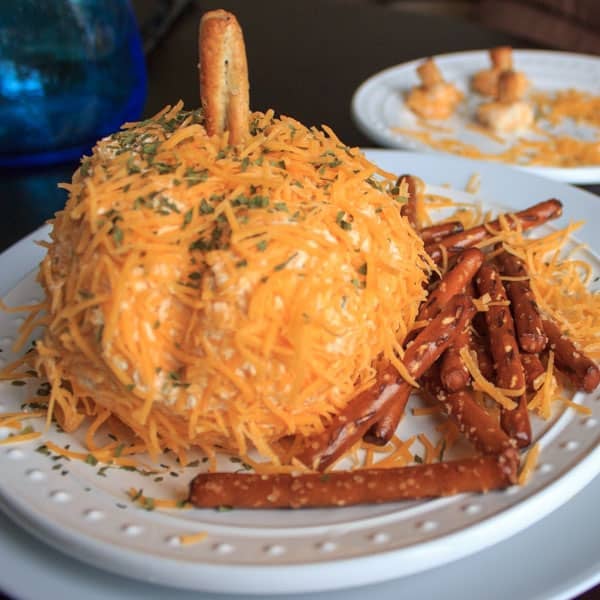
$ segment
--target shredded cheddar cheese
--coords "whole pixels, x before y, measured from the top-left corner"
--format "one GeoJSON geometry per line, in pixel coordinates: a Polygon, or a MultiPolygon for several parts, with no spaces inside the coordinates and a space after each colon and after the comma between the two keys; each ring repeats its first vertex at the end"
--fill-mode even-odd
{"type": "Polygon", "coordinates": [[[517,396],[522,394],[525,390],[508,390],[500,389],[482,375],[475,357],[471,353],[467,347],[462,347],[459,352],[462,359],[473,380],[473,385],[474,389],[482,391],[504,408],[508,410],[512,410],[517,406],[516,402],[507,397],[507,392],[517,396]]]}
{"type": "Polygon", "coordinates": [[[538,459],[540,451],[540,444],[536,443],[528,452],[524,464],[518,477],[518,485],[525,485],[529,480],[537,464],[538,459]]]}

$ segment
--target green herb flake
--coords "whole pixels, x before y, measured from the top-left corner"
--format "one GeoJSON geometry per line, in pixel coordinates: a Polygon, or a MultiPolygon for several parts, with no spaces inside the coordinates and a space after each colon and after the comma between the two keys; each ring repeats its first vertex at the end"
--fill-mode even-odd
{"type": "Polygon", "coordinates": [[[141,148],[143,154],[150,155],[152,156],[156,154],[158,146],[158,142],[152,142],[150,143],[144,143],[141,148]]]}
{"type": "Polygon", "coordinates": [[[290,212],[289,211],[287,205],[285,202],[277,202],[276,204],[275,202],[273,206],[276,211],[290,212]]]}
{"type": "Polygon", "coordinates": [[[139,489],[134,496],[130,497],[133,502],[137,501],[142,497],[143,493],[143,489],[139,489]]]}
{"type": "Polygon", "coordinates": [[[256,244],[256,247],[258,251],[262,252],[266,250],[268,244],[267,240],[262,240],[256,244]]]}
{"type": "Polygon", "coordinates": [[[413,456],[415,462],[419,464],[423,464],[423,458],[419,455],[415,454],[414,457],[413,456]]]}
{"type": "Polygon", "coordinates": [[[246,259],[241,259],[243,260],[238,261],[235,263],[235,267],[238,268],[246,267],[248,263],[246,259]]]}
{"type": "Polygon", "coordinates": [[[127,173],[130,175],[134,174],[139,173],[141,172],[141,168],[137,165],[135,164],[135,160],[134,156],[132,156],[128,159],[127,164],[127,173]]]}
{"type": "Polygon", "coordinates": [[[116,245],[119,246],[122,244],[123,240],[123,231],[115,224],[112,229],[111,232],[116,245]]]}
{"type": "Polygon", "coordinates": [[[357,271],[358,271],[358,273],[362,275],[366,275],[367,274],[367,270],[368,268],[367,263],[365,263],[359,267],[357,271]]]}
{"type": "Polygon", "coordinates": [[[184,215],[182,226],[182,229],[186,228],[191,222],[193,218],[193,209],[189,209],[184,215]]]}
{"type": "Polygon", "coordinates": [[[11,385],[18,387],[25,386],[26,384],[26,382],[21,380],[13,380],[12,382],[11,380],[11,385]]]}
{"type": "Polygon", "coordinates": [[[86,159],[82,161],[80,168],[80,173],[85,177],[89,176],[91,173],[91,161],[90,159],[86,159]]]}
{"type": "Polygon", "coordinates": [[[200,183],[208,179],[208,171],[205,169],[195,169],[191,167],[184,172],[183,177],[187,183],[188,187],[191,187],[200,183]]]}
{"type": "Polygon", "coordinates": [[[287,259],[284,262],[277,265],[274,268],[275,271],[280,271],[284,269],[289,263],[291,260],[297,256],[297,252],[293,254],[287,259]]]}
{"type": "Polygon", "coordinates": [[[216,508],[217,513],[218,512],[229,512],[233,510],[233,507],[228,505],[221,505],[216,508]]]}
{"type": "Polygon", "coordinates": [[[121,456],[122,453],[125,446],[125,444],[121,443],[115,448],[113,456],[117,458],[121,456]]]}
{"type": "Polygon", "coordinates": [[[94,466],[98,464],[98,459],[91,454],[88,454],[86,457],[84,462],[87,464],[94,466]]]}
{"type": "Polygon", "coordinates": [[[443,462],[444,455],[446,450],[446,440],[442,440],[441,449],[440,448],[439,458],[439,462],[443,462]]]}
{"type": "Polygon", "coordinates": [[[329,482],[331,477],[329,473],[324,473],[319,478],[321,482],[329,482]]]}
{"type": "Polygon", "coordinates": [[[214,207],[211,206],[206,200],[207,199],[202,199],[199,209],[201,214],[210,214],[214,213],[214,207]]]}
{"type": "Polygon", "coordinates": [[[160,162],[154,162],[152,166],[159,174],[166,174],[174,172],[178,166],[177,164],[173,165],[168,163],[160,162]]]}

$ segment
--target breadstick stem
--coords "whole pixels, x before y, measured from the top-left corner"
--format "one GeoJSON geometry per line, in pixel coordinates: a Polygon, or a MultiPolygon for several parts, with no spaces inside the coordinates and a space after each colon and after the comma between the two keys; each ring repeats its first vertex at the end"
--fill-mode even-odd
{"type": "Polygon", "coordinates": [[[208,135],[219,135],[229,130],[229,143],[234,146],[243,143],[249,135],[249,90],[247,60],[242,30],[234,15],[223,10],[205,12],[201,20],[199,31],[199,43],[200,97],[205,116],[205,122],[208,135]]]}

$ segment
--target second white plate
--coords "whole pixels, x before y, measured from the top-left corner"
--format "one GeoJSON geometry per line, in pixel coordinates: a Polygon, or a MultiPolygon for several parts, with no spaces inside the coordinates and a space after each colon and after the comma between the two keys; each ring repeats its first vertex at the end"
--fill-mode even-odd
{"type": "MultiPolygon", "coordinates": [[[[429,152],[435,152],[430,146],[415,139],[402,131],[418,129],[416,116],[404,105],[404,94],[419,83],[415,69],[423,61],[420,59],[389,68],[374,75],[363,83],[355,92],[352,102],[352,115],[359,128],[374,142],[387,147],[429,152]]],[[[600,96],[600,57],[552,51],[524,50],[514,50],[515,69],[524,71],[536,90],[550,92],[572,88],[600,96]]],[[[446,80],[455,84],[466,96],[467,100],[452,118],[445,122],[435,123],[453,130],[452,137],[471,145],[486,153],[498,152],[500,146],[491,139],[466,127],[472,122],[476,106],[481,98],[469,92],[469,80],[475,72],[489,67],[489,57],[486,50],[447,54],[434,57],[446,80]]],[[[515,166],[519,168],[560,181],[583,184],[600,183],[600,165],[568,168],[532,166],[515,166]]],[[[594,139],[594,130],[568,122],[561,126],[561,132],[582,139],[594,139]]]]}

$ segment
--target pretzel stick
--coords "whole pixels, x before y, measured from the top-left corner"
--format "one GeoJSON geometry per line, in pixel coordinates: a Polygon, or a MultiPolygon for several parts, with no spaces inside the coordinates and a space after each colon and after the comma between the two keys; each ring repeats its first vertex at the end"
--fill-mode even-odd
{"type": "Polygon", "coordinates": [[[407,184],[408,195],[406,204],[403,205],[401,209],[401,215],[407,218],[411,226],[415,231],[419,231],[418,214],[418,204],[421,200],[425,187],[424,181],[413,175],[406,174],[398,177],[397,184],[399,186],[403,183],[407,184]]]}
{"type": "MultiPolygon", "coordinates": [[[[468,249],[460,255],[455,266],[445,274],[435,290],[429,296],[428,300],[422,306],[417,317],[417,321],[427,321],[437,316],[452,297],[463,292],[483,262],[483,253],[477,249],[468,249]]],[[[370,430],[366,439],[371,443],[384,446],[392,437],[403,415],[408,398],[408,393],[398,395],[399,401],[389,403],[388,407],[381,411],[380,417],[370,430]]],[[[416,329],[408,337],[407,344],[416,333],[416,329]]]]}
{"type": "Polygon", "coordinates": [[[424,388],[430,397],[442,404],[447,415],[458,427],[461,432],[482,452],[486,454],[498,455],[512,447],[515,454],[514,444],[507,434],[500,428],[497,420],[488,413],[475,401],[472,390],[464,389],[454,393],[448,393],[443,389],[438,370],[434,366],[422,379],[424,388]]]}
{"type": "MultiPolygon", "coordinates": [[[[442,245],[448,255],[456,254],[469,247],[476,245],[493,236],[493,231],[500,231],[500,219],[496,220],[487,223],[444,238],[439,243],[426,245],[425,250],[435,262],[439,264],[443,258],[442,245]]],[[[512,230],[519,224],[524,231],[540,225],[552,219],[560,217],[562,213],[562,203],[555,199],[550,199],[516,213],[508,213],[504,215],[512,230]]]]}
{"type": "Polygon", "coordinates": [[[463,224],[459,221],[450,221],[422,228],[418,233],[425,244],[436,243],[449,236],[464,231],[463,224]]]}
{"type": "MultiPolygon", "coordinates": [[[[495,373],[492,359],[484,340],[479,335],[479,334],[473,331],[470,337],[470,349],[475,352],[479,369],[483,376],[488,380],[493,380],[495,373]]],[[[483,313],[478,313],[478,315],[483,315],[483,313]]]]}
{"type": "Polygon", "coordinates": [[[600,370],[594,361],[581,352],[569,338],[562,334],[559,327],[555,322],[548,320],[543,320],[543,327],[549,341],[549,348],[554,351],[556,365],[559,370],[565,373],[577,387],[587,392],[591,392],[597,387],[600,382],[600,370]]]}
{"type": "MultiPolygon", "coordinates": [[[[520,397],[516,408],[511,410],[502,409],[501,416],[502,426],[509,436],[515,439],[520,448],[526,446],[531,442],[531,430],[525,393],[525,378],[514,330],[514,323],[508,306],[498,305],[490,305],[485,315],[489,335],[490,347],[496,373],[496,384],[502,388],[514,390],[523,389],[523,393],[520,397]]],[[[491,263],[485,263],[480,269],[475,279],[478,288],[481,295],[488,294],[493,303],[507,303],[508,299],[497,269],[491,263]]]]}
{"type": "Polygon", "coordinates": [[[470,331],[463,331],[457,338],[452,346],[445,351],[440,360],[440,378],[444,389],[450,392],[456,392],[468,386],[470,379],[470,375],[460,356],[460,352],[461,348],[471,346],[469,339],[470,335],[470,331]]]}
{"type": "Polygon", "coordinates": [[[190,485],[189,502],[199,508],[213,508],[223,506],[238,508],[297,508],[343,506],[412,500],[471,492],[485,492],[506,487],[516,482],[518,460],[508,452],[497,456],[486,456],[432,464],[386,469],[370,469],[333,472],[325,474],[312,473],[295,475],[285,474],[206,473],[195,476],[190,485]]]}
{"type": "Polygon", "coordinates": [[[483,262],[484,256],[482,252],[475,248],[470,248],[461,253],[454,267],[443,276],[438,285],[429,295],[428,300],[422,305],[417,317],[417,321],[424,321],[435,317],[448,301],[452,297],[457,294],[463,293],[467,285],[474,277],[483,262]]]}
{"type": "Polygon", "coordinates": [[[546,370],[537,354],[522,353],[521,356],[521,361],[523,366],[527,391],[530,392],[535,392],[540,388],[543,382],[543,376],[546,370]]]}
{"type": "MultiPolygon", "coordinates": [[[[539,308],[527,280],[521,281],[505,281],[506,292],[511,302],[511,309],[515,324],[518,339],[521,349],[525,352],[537,354],[543,351],[546,346],[548,339],[544,332],[539,308]]],[[[528,277],[528,272],[522,260],[516,256],[506,251],[496,257],[502,274],[512,277],[528,277]]]]}
{"type": "MultiPolygon", "coordinates": [[[[310,438],[307,442],[305,451],[297,458],[306,465],[319,470],[323,470],[333,463],[349,448],[360,439],[373,424],[381,418],[383,412],[394,398],[399,386],[411,386],[399,376],[393,365],[388,365],[374,385],[357,396],[338,414],[334,418],[324,433],[310,438]]],[[[403,362],[408,372],[413,378],[418,379],[437,359],[452,342],[457,334],[465,329],[476,311],[471,299],[463,295],[458,295],[453,297],[444,309],[418,335],[405,351],[403,362]]]]}
{"type": "Polygon", "coordinates": [[[201,105],[204,111],[206,128],[208,135],[216,135],[228,130],[230,145],[242,144],[249,135],[249,93],[248,72],[245,48],[242,31],[234,15],[223,10],[205,12],[201,20],[199,31],[199,57],[201,105]]]}
{"type": "Polygon", "coordinates": [[[383,446],[389,442],[397,428],[404,414],[411,393],[413,389],[410,385],[400,386],[395,395],[394,399],[389,402],[387,408],[378,420],[367,432],[364,436],[364,440],[369,443],[376,445],[383,446]]]}

